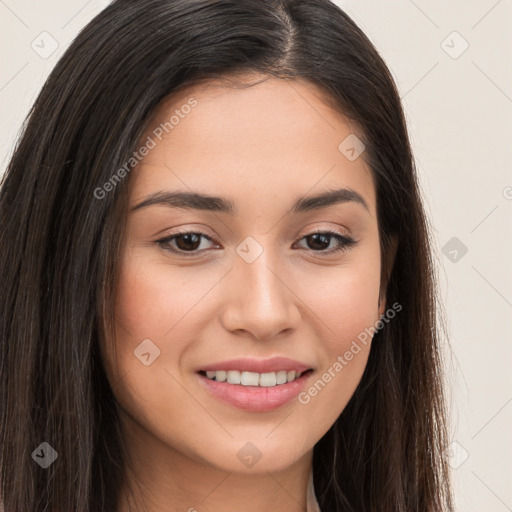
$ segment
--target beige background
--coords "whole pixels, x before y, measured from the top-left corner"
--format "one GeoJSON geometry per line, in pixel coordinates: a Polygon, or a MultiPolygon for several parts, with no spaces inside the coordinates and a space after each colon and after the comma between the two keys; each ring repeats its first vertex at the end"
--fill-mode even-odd
{"type": "MultiPolygon", "coordinates": [[[[451,340],[451,357],[447,359],[453,423],[451,461],[456,487],[457,511],[512,511],[512,376],[512,65],[512,0],[436,1],[418,0],[344,0],[336,2],[349,13],[380,50],[396,78],[404,102],[428,211],[433,225],[439,271],[451,340]]],[[[22,0],[0,0],[1,67],[0,72],[0,173],[4,170],[23,120],[49,72],[77,33],[108,2],[96,0],[52,0],[41,2],[22,0]],[[50,56],[37,54],[32,45],[41,53],[59,45],[50,56]]]]}

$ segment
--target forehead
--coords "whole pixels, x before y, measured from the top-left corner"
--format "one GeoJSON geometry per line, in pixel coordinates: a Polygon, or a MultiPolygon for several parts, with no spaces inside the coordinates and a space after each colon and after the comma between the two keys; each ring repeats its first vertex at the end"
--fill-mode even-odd
{"type": "Polygon", "coordinates": [[[364,197],[369,206],[371,214],[375,214],[375,191],[371,172],[364,160],[364,153],[352,162],[340,149],[340,144],[352,137],[362,138],[360,130],[340,113],[335,111],[324,102],[322,92],[310,83],[302,80],[284,80],[269,78],[249,86],[244,86],[215,82],[203,83],[184,89],[163,101],[155,113],[142,139],[154,141],[154,146],[134,172],[134,201],[159,189],[188,189],[219,196],[228,196],[258,208],[263,196],[297,197],[335,188],[346,187],[355,190],[364,197]]]}

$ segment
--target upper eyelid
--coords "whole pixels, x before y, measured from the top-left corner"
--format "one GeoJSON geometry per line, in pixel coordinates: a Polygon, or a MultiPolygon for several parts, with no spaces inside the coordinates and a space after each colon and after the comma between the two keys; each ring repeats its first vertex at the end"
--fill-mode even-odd
{"type": "MultiPolygon", "coordinates": [[[[329,232],[333,232],[342,236],[350,237],[354,237],[353,231],[347,227],[339,225],[337,221],[331,221],[330,224],[335,224],[338,226],[336,227],[322,225],[318,226],[318,221],[316,222],[311,222],[308,226],[312,225],[315,227],[306,227],[299,231],[300,232],[304,231],[304,234],[296,236],[301,238],[318,232],[322,233],[329,232]]],[[[200,234],[211,239],[220,238],[215,234],[209,234],[209,232],[213,230],[207,228],[202,224],[198,224],[198,228],[194,227],[194,222],[184,227],[170,228],[163,230],[164,235],[161,238],[174,236],[182,234],[193,233],[200,234]],[[170,233],[174,228],[177,231],[170,233]]],[[[229,230],[231,234],[233,234],[232,230],[229,230]]]]}
{"type": "MultiPolygon", "coordinates": [[[[217,237],[210,235],[206,233],[200,229],[186,228],[170,233],[166,234],[155,241],[165,240],[182,235],[191,234],[196,234],[215,242],[217,237]]],[[[347,230],[346,232],[332,228],[325,227],[321,227],[308,230],[303,234],[298,236],[297,240],[301,240],[305,237],[310,236],[317,233],[322,234],[329,233],[349,238],[354,238],[352,234],[347,230]]]]}

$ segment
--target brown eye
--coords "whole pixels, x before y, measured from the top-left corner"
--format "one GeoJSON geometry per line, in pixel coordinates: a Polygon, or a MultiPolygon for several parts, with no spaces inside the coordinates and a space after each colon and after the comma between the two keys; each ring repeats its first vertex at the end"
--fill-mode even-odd
{"type": "MultiPolygon", "coordinates": [[[[202,247],[200,250],[202,239],[214,243],[212,239],[202,232],[189,232],[176,233],[156,241],[158,246],[169,252],[188,256],[203,252],[210,249],[202,247]]],[[[348,236],[333,232],[314,232],[302,238],[301,241],[305,240],[307,245],[306,249],[316,253],[327,255],[341,251],[347,251],[358,242],[348,236]],[[333,248],[329,248],[333,240],[338,243],[333,248]]]]}
{"type": "Polygon", "coordinates": [[[342,250],[346,251],[356,244],[355,240],[348,236],[333,232],[314,232],[304,237],[300,240],[306,240],[309,249],[310,249],[314,252],[318,252],[327,254],[331,254],[342,250]],[[328,249],[333,239],[339,244],[336,247],[328,249]]]}
{"type": "MultiPolygon", "coordinates": [[[[177,233],[156,241],[157,244],[164,249],[170,252],[183,254],[190,253],[197,253],[200,246],[203,238],[211,242],[213,242],[211,238],[204,234],[199,232],[184,232],[180,233],[177,233]]],[[[207,250],[203,248],[202,250],[207,250]]]]}

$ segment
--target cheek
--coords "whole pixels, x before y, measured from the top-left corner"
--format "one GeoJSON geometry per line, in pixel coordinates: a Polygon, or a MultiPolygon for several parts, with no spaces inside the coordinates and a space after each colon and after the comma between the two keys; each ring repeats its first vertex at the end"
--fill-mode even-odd
{"type": "Polygon", "coordinates": [[[375,325],[379,317],[379,307],[380,267],[378,258],[371,252],[364,258],[358,256],[358,261],[351,261],[345,266],[334,269],[322,276],[321,280],[316,282],[316,292],[308,294],[311,300],[311,309],[318,313],[319,322],[323,324],[324,344],[331,360],[348,349],[352,341],[367,329],[375,325]]]}
{"type": "Polygon", "coordinates": [[[149,258],[142,258],[135,252],[126,256],[120,273],[115,303],[116,321],[123,327],[123,335],[141,339],[153,337],[159,339],[183,329],[187,322],[190,312],[211,286],[211,279],[194,278],[191,270],[180,273],[173,271],[170,267],[149,258]]]}
{"type": "MultiPolygon", "coordinates": [[[[173,317],[176,313],[175,293],[166,293],[165,279],[158,279],[148,263],[128,252],[123,259],[116,291],[115,306],[115,340],[105,344],[105,355],[106,363],[110,370],[111,380],[115,381],[122,378],[125,386],[132,381],[142,380],[140,389],[146,388],[146,392],[150,392],[152,387],[147,379],[149,375],[153,380],[156,376],[155,369],[161,366],[162,361],[170,355],[162,343],[162,333],[169,330],[176,321],[173,317]],[[149,350],[151,359],[156,357],[150,366],[145,366],[137,354],[141,357],[149,350]],[[123,376],[130,374],[128,381],[123,376]],[[138,349],[144,346],[145,350],[138,349]],[[149,344],[146,340],[152,340],[149,344]]],[[[135,392],[138,386],[131,386],[135,392]]]]}
{"type": "MultiPolygon", "coordinates": [[[[181,280],[166,268],[147,258],[137,257],[136,251],[126,253],[120,272],[115,299],[115,354],[111,341],[104,345],[104,361],[115,396],[125,411],[152,430],[156,429],[154,407],[158,403],[158,421],[169,426],[173,418],[173,411],[186,409],[187,405],[181,386],[177,383],[179,364],[187,345],[186,327],[187,313],[195,302],[196,295],[201,293],[200,289],[194,293],[188,286],[189,298],[184,297],[181,280]],[[145,353],[149,353],[149,365],[143,363],[145,353]]],[[[206,288],[206,284],[201,284],[200,288],[206,288]]]]}
{"type": "Polygon", "coordinates": [[[332,356],[335,351],[337,356],[341,351],[347,350],[349,344],[367,329],[375,324],[378,319],[378,300],[379,282],[365,272],[358,276],[353,274],[349,277],[341,279],[337,290],[332,290],[331,301],[325,305],[324,310],[328,316],[329,324],[333,330],[325,341],[332,356]]]}
{"type": "Polygon", "coordinates": [[[162,321],[167,320],[170,329],[172,320],[171,316],[175,310],[175,291],[169,290],[163,278],[159,279],[151,269],[151,265],[144,265],[141,260],[134,258],[125,258],[120,274],[117,288],[115,309],[116,313],[116,321],[124,328],[124,335],[136,337],[150,337],[156,335],[162,328],[162,321]]]}
{"type": "MultiPolygon", "coordinates": [[[[115,302],[116,336],[116,355],[117,363],[126,370],[140,371],[140,363],[133,353],[145,339],[150,339],[160,351],[158,358],[151,366],[179,370],[181,360],[200,326],[204,316],[203,306],[208,300],[208,293],[219,279],[205,268],[203,273],[192,267],[177,270],[151,258],[141,256],[137,251],[126,252],[120,272],[115,302]]],[[[114,357],[110,352],[110,360],[114,357]]]]}
{"type": "Polygon", "coordinates": [[[299,398],[299,402],[310,408],[310,415],[323,417],[326,425],[332,424],[344,409],[359,383],[366,366],[376,323],[379,318],[378,296],[380,281],[380,269],[378,253],[368,252],[367,257],[352,261],[342,268],[332,269],[332,273],[325,273],[317,283],[317,293],[309,294],[311,310],[318,312],[316,323],[318,330],[323,333],[321,338],[322,350],[321,366],[315,379],[299,398]]]}

